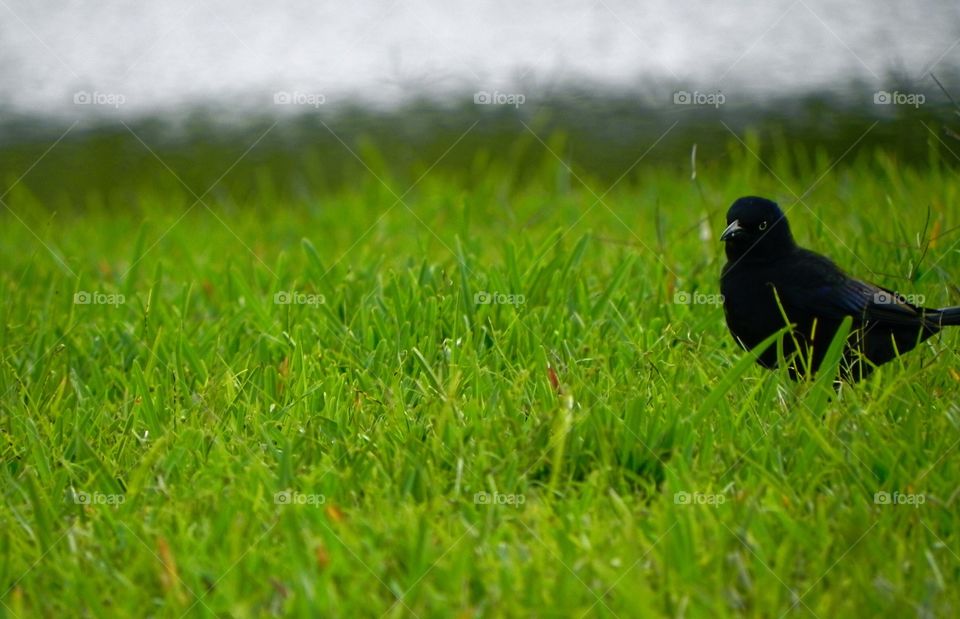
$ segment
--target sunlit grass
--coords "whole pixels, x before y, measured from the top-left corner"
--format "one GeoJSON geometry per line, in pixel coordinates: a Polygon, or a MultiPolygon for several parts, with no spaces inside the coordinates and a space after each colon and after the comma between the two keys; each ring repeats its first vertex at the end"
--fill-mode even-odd
{"type": "Polygon", "coordinates": [[[957,611],[960,552],[956,498],[960,475],[957,334],[950,331],[836,398],[830,382],[800,385],[753,365],[732,343],[715,297],[723,254],[716,238],[727,203],[746,193],[779,199],[802,243],[829,254],[854,274],[925,298],[930,306],[958,304],[960,188],[954,169],[906,167],[877,151],[839,162],[812,157],[806,173],[785,155],[767,169],[735,140],[726,154],[702,154],[695,182],[682,162],[662,162],[653,154],[613,189],[569,170],[547,153],[541,175],[522,185],[506,183],[492,168],[468,190],[442,175],[427,175],[408,193],[387,174],[363,177],[351,190],[287,199],[214,192],[200,204],[159,177],[127,202],[72,197],[84,207],[54,213],[31,195],[29,176],[6,197],[3,213],[0,397],[4,503],[0,511],[0,612],[15,617],[66,615],[247,616],[262,614],[321,616],[799,616],[951,615],[957,611]]]}

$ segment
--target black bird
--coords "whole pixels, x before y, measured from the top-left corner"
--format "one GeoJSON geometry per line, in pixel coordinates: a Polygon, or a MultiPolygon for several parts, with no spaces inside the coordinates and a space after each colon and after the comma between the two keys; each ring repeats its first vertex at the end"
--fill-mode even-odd
{"type": "MultiPolygon", "coordinates": [[[[833,338],[845,317],[850,316],[853,322],[841,364],[841,379],[857,381],[869,375],[876,367],[910,350],[948,325],[960,325],[960,307],[926,309],[912,304],[895,292],[848,276],[830,259],[798,246],[794,240],[786,217],[775,202],[759,197],[744,197],[735,201],[727,213],[727,226],[721,236],[728,260],[722,271],[721,288],[727,325],[738,343],[748,351],[790,323],[793,327],[783,339],[784,359],[791,359],[789,371],[792,378],[798,380],[817,371],[833,338]]],[[[775,344],[758,357],[758,363],[767,368],[777,367],[778,355],[775,344]]]]}

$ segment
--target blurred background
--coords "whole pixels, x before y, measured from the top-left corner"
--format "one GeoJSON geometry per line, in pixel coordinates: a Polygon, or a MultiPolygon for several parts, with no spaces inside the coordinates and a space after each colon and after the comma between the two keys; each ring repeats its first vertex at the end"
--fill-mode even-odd
{"type": "Polygon", "coordinates": [[[627,2],[616,0],[557,2],[362,1],[347,3],[170,0],[160,3],[0,0],[0,177],[9,185],[30,169],[21,182],[43,204],[83,202],[94,192],[107,202],[128,200],[141,178],[158,173],[158,160],[196,188],[208,186],[233,165],[218,191],[242,194],[269,184],[274,195],[310,194],[351,183],[370,168],[414,180],[431,166],[467,184],[491,162],[508,156],[511,174],[520,180],[548,157],[541,140],[581,175],[612,182],[649,149],[649,161],[687,167],[694,142],[704,161],[723,159],[729,142],[752,131],[758,151],[793,145],[835,157],[852,148],[879,146],[914,161],[926,159],[954,115],[946,91],[960,94],[960,5],[946,0],[922,0],[912,3],[835,0],[779,0],[718,5],[714,2],[627,2]]]}

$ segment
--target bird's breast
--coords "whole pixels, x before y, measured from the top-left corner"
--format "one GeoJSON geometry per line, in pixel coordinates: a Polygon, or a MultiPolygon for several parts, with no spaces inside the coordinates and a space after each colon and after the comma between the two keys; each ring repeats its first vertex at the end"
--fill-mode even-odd
{"type": "Polygon", "coordinates": [[[733,268],[725,270],[721,280],[721,291],[724,301],[724,311],[728,327],[737,340],[748,348],[755,346],[784,326],[785,322],[774,291],[776,279],[763,271],[746,268],[733,268]]]}

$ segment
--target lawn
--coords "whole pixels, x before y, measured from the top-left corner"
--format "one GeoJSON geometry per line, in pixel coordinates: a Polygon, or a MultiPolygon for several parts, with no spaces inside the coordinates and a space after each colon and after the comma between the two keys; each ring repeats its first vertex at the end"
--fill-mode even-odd
{"type": "MultiPolygon", "coordinates": [[[[955,616],[960,610],[960,403],[960,330],[947,331],[862,384],[834,392],[829,380],[798,385],[752,364],[727,333],[718,296],[723,212],[735,197],[757,193],[780,201],[800,242],[830,255],[851,272],[940,306],[960,303],[960,180],[957,159],[932,136],[929,160],[904,159],[873,145],[836,156],[798,148],[767,157],[769,146],[743,134],[695,157],[662,158],[654,148],[616,184],[566,166],[561,137],[531,141],[538,163],[523,179],[509,175],[512,153],[474,157],[468,183],[428,161],[399,173],[375,146],[347,142],[339,156],[363,163],[353,182],[333,189],[281,191],[266,174],[238,180],[228,168],[243,150],[206,165],[206,181],[156,160],[120,193],[70,193],[49,170],[6,169],[1,223],[0,492],[0,614],[9,617],[61,616],[602,617],[955,616]]],[[[105,173],[94,154],[77,165],[105,173]]]]}

